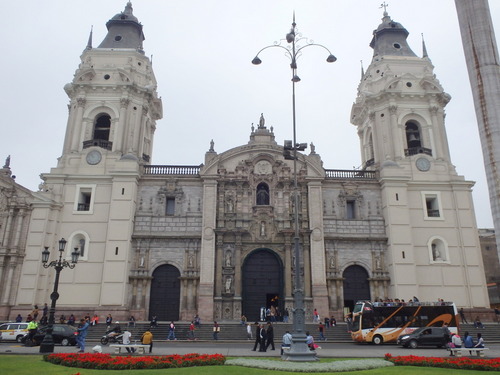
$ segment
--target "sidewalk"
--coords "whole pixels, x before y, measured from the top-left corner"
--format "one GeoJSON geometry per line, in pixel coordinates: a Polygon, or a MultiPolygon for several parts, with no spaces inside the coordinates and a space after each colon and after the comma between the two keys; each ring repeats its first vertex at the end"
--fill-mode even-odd
{"type": "MultiPolygon", "coordinates": [[[[275,351],[269,350],[264,353],[252,351],[253,346],[253,342],[246,343],[226,341],[184,341],[178,340],[169,342],[159,341],[154,343],[152,355],[163,355],[196,353],[213,354],[222,354],[228,357],[280,357],[280,347],[278,343],[275,351]]],[[[366,344],[344,344],[321,342],[322,349],[317,349],[317,354],[319,358],[383,358],[386,353],[390,353],[394,356],[405,355],[429,356],[438,357],[449,357],[449,352],[444,349],[428,348],[408,349],[389,344],[377,346],[366,344]]],[[[0,354],[30,354],[34,355],[39,354],[39,347],[25,347],[15,343],[0,343],[0,354]]],[[[486,358],[491,358],[500,357],[500,345],[491,345],[486,353],[486,358]]],[[[114,354],[114,350],[108,346],[103,346],[95,342],[87,342],[86,352],[92,352],[92,348],[96,345],[100,345],[104,353],[114,354]]],[[[63,346],[55,345],[54,353],[75,353],[78,349],[72,346],[63,346]]],[[[133,354],[137,356],[140,354],[133,354]]]]}

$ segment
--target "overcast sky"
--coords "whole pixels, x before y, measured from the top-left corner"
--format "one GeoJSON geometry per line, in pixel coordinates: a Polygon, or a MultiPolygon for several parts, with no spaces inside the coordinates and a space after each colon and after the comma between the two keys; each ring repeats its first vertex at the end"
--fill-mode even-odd
{"type": "MultiPolygon", "coordinates": [[[[328,47],[339,60],[333,64],[327,64],[325,51],[320,48],[308,48],[298,61],[298,73],[302,80],[297,86],[297,141],[314,143],[327,169],[350,169],[361,166],[360,149],[356,129],[349,121],[351,108],[357,94],[362,62],[365,68],[370,64],[372,53],[369,42],[382,17],[381,0],[259,0],[245,1],[223,0],[134,0],[134,14],[144,26],[146,56],[153,56],[153,66],[158,83],[158,91],[163,100],[164,116],[157,124],[151,164],[200,165],[213,138],[218,153],[248,143],[251,125],[264,113],[267,127],[273,126],[277,142],[292,138],[290,69],[288,59],[277,49],[270,49],[259,55],[264,62],[259,66],[252,65],[251,60],[260,49],[284,37],[290,29],[294,10],[298,29],[304,36],[328,47]]],[[[17,182],[33,190],[37,189],[40,173],[49,172],[61,154],[69,101],[62,87],[72,80],[93,24],[94,47],[100,44],[107,31],[104,23],[125,8],[126,0],[91,0],[79,1],[57,0],[24,0],[3,2],[3,57],[0,61],[3,88],[0,92],[1,129],[0,144],[0,168],[11,154],[11,168],[17,182]]],[[[477,125],[455,8],[453,0],[392,0],[386,9],[393,20],[400,23],[410,32],[409,43],[415,53],[421,57],[421,33],[425,38],[427,50],[441,84],[453,98],[446,108],[446,123],[453,163],[466,179],[476,181],[474,197],[478,227],[493,227],[477,125]]],[[[500,28],[500,1],[489,1],[497,36],[500,28]]]]}

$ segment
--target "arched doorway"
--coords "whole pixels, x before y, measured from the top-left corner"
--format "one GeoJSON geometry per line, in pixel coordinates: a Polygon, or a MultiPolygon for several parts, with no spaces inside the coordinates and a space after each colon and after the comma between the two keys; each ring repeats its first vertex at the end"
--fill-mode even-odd
{"type": "Polygon", "coordinates": [[[357,265],[353,265],[346,268],[343,274],[344,282],[343,281],[344,304],[345,307],[349,307],[350,311],[352,311],[356,302],[359,300],[370,300],[370,287],[368,278],[369,276],[366,270],[362,267],[357,265]]]}
{"type": "Polygon", "coordinates": [[[171,321],[179,320],[180,294],[180,271],[175,267],[171,265],[162,265],[155,269],[152,275],[150,294],[150,299],[149,312],[150,318],[155,314],[158,320],[171,321]]]}
{"type": "Polygon", "coordinates": [[[283,311],[284,304],[283,297],[283,266],[280,258],[272,251],[268,249],[257,249],[247,256],[243,264],[242,271],[242,313],[246,316],[249,321],[258,321],[260,317],[260,310],[262,307],[269,308],[273,305],[283,311]]]}

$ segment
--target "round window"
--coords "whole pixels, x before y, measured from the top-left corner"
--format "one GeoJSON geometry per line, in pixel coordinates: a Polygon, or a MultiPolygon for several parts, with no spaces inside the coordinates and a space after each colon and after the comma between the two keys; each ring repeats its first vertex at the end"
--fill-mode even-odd
{"type": "Polygon", "coordinates": [[[122,36],[118,35],[114,37],[115,41],[121,41],[122,40],[122,36]]]}
{"type": "Polygon", "coordinates": [[[401,45],[399,43],[395,43],[393,44],[394,48],[399,49],[401,48],[401,45]]]}

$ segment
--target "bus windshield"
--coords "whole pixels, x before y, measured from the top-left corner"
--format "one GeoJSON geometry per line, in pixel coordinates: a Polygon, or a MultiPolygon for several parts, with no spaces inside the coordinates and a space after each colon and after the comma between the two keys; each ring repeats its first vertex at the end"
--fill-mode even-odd
{"type": "Polygon", "coordinates": [[[446,323],[449,327],[450,331],[457,333],[457,310],[455,305],[451,302],[435,302],[390,303],[359,301],[355,306],[353,313],[353,321],[351,334],[354,341],[361,342],[372,342],[376,344],[380,344],[384,342],[395,342],[400,334],[407,334],[420,327],[441,327],[446,323]]]}

